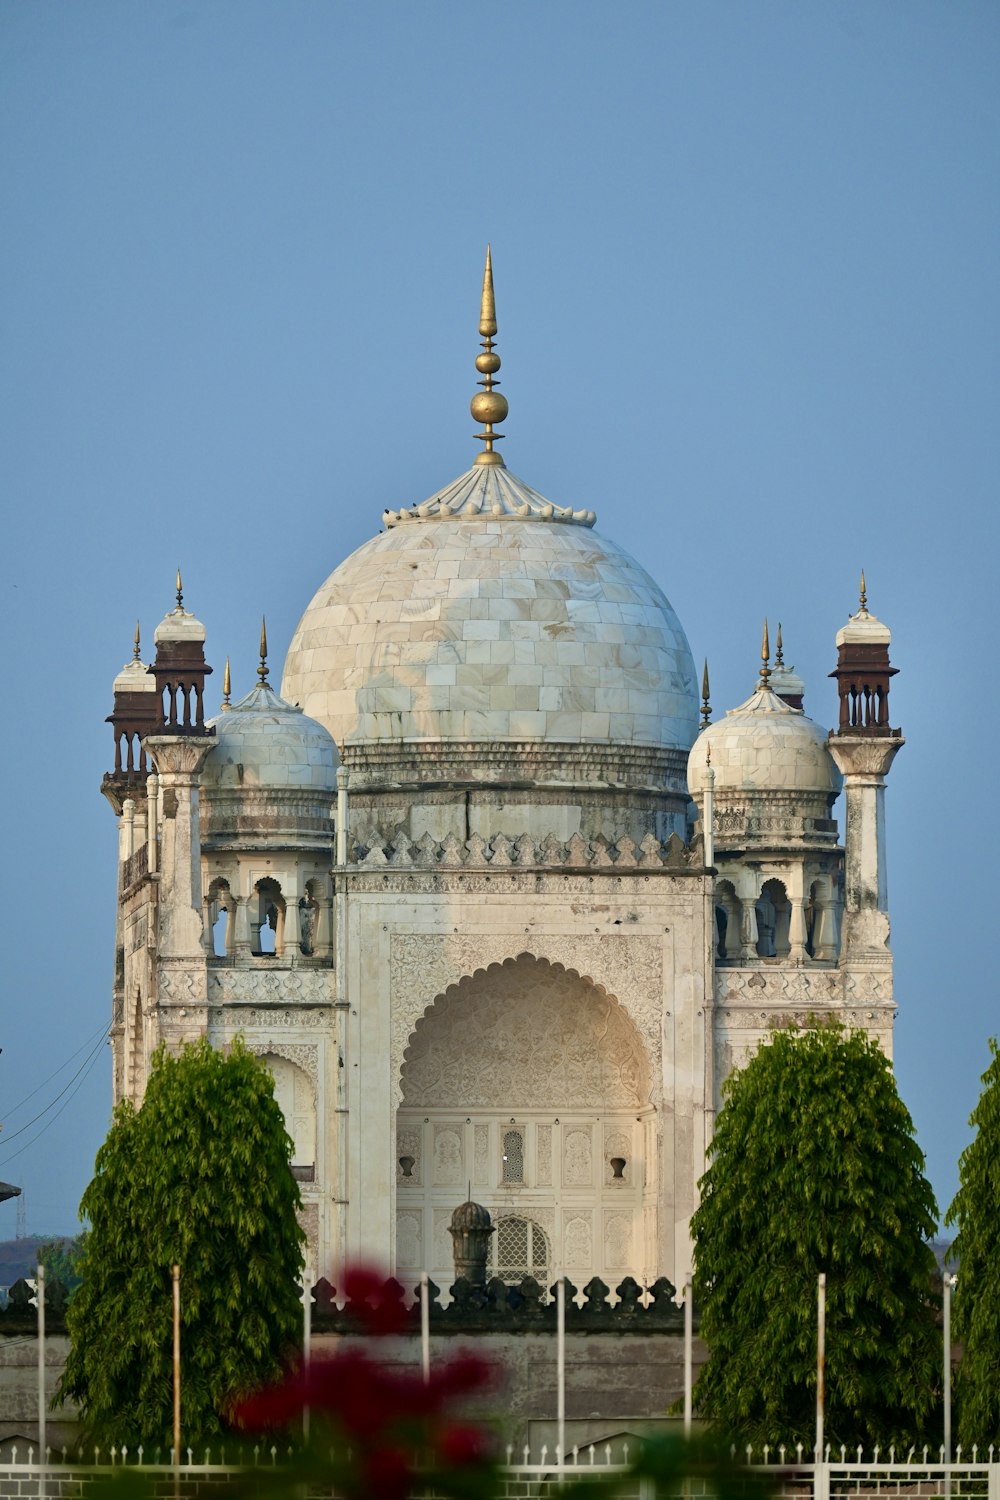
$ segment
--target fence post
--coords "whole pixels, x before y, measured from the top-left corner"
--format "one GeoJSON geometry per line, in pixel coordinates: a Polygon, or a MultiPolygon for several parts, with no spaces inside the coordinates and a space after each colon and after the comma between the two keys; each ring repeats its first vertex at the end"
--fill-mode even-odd
{"type": "Polygon", "coordinates": [[[818,1276],[817,1330],[817,1368],[815,1455],[817,1464],[821,1464],[824,1456],[825,1378],[826,1286],[826,1274],[821,1272],[818,1276]]]}
{"type": "Polygon", "coordinates": [[[693,1358],[692,1354],[693,1336],[693,1287],[690,1277],[684,1286],[684,1394],[683,1415],[685,1436],[690,1438],[692,1423],[692,1370],[693,1358]]]}

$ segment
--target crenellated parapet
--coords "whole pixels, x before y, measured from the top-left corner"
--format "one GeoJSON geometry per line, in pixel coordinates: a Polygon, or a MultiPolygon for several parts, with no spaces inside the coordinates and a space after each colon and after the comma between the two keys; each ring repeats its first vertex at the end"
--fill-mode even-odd
{"type": "Polygon", "coordinates": [[[613,843],[600,836],[592,841],[577,833],[564,842],[551,833],[540,838],[525,834],[515,836],[499,832],[488,841],[476,832],[463,841],[453,834],[440,841],[428,833],[413,842],[400,827],[390,844],[355,842],[351,863],[369,869],[529,868],[539,870],[647,870],[654,869],[701,874],[704,870],[704,850],[699,836],[688,845],[675,833],[663,842],[650,832],[638,843],[626,834],[613,843]]]}

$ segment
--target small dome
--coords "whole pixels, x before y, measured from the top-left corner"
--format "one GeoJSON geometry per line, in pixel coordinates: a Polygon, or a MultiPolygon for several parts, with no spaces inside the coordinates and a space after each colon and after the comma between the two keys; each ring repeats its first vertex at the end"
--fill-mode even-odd
{"type": "Polygon", "coordinates": [[[154,644],[158,646],[171,641],[186,641],[204,643],[206,638],[205,626],[190,612],[179,605],[168,613],[156,628],[154,634],[154,644]]]}
{"type": "Polygon", "coordinates": [[[483,1206],[469,1200],[455,1208],[452,1215],[450,1227],[453,1231],[488,1230],[493,1226],[489,1211],[483,1206]]]}
{"type": "Polygon", "coordinates": [[[746,795],[773,792],[821,793],[832,798],[838,794],[843,783],[828,750],[824,731],[800,710],[790,707],[768,686],[759,685],[748,700],[702,731],[693,747],[688,760],[688,784],[692,796],[702,793],[706,784],[707,759],[709,751],[716,794],[734,793],[746,795]]]}
{"type": "Polygon", "coordinates": [[[888,626],[882,622],[863,605],[857,613],[849,617],[848,622],[837,632],[836,641],[838,648],[844,644],[889,645],[891,641],[891,633],[888,626]]]}
{"type": "Polygon", "coordinates": [[[795,672],[794,667],[787,667],[783,665],[773,668],[770,675],[769,685],[772,691],[783,699],[798,699],[799,703],[792,703],[792,707],[801,707],[801,701],[804,696],[805,688],[804,680],[795,672]]]}
{"type": "Polygon", "coordinates": [[[156,678],[149,671],[146,664],[136,658],[124,665],[114,680],[113,691],[116,696],[123,694],[146,693],[157,694],[156,678]]]}
{"type": "Polygon", "coordinates": [[[331,736],[324,727],[304,714],[300,708],[286,702],[265,682],[260,682],[230,709],[210,722],[217,740],[206,760],[201,780],[206,789],[300,789],[329,794],[336,790],[337,749],[331,736]]]}

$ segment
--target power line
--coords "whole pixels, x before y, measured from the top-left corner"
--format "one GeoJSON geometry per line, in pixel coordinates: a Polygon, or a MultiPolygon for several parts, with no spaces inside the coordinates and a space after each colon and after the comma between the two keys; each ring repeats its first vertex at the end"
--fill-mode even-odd
{"type": "Polygon", "coordinates": [[[38,1115],[10,1137],[11,1141],[29,1128],[46,1114],[68,1090],[77,1078],[79,1081],[60,1107],[46,1122],[36,1134],[16,1152],[0,1157],[0,1165],[5,1165],[19,1156],[39,1139],[64,1110],[84,1082],[87,1075],[94,1065],[108,1033],[105,1032],[85,1062],[56,1098],[38,1115]]]}
{"type": "Polygon", "coordinates": [[[7,1118],[13,1115],[68,1066],[85,1048],[89,1047],[97,1036],[103,1037],[107,1032],[108,1028],[103,1022],[101,1028],[86,1039],[84,1043],[52,1073],[14,1106],[6,1109],[4,1113],[7,1118]]]}

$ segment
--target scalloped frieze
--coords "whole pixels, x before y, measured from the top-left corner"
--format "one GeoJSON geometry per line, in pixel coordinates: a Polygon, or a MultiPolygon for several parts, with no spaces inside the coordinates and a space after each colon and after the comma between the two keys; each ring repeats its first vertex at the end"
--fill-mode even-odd
{"type": "Polygon", "coordinates": [[[319,1081],[319,1050],[317,1044],[296,1044],[279,1039],[274,1041],[255,1040],[247,1043],[247,1050],[258,1056],[275,1055],[292,1062],[306,1074],[312,1083],[315,1097],[319,1081]]]}
{"type": "Polygon", "coordinates": [[[615,998],[629,1016],[642,1038],[652,1078],[660,1074],[663,994],[663,950],[660,938],[641,936],[558,934],[532,937],[527,947],[523,935],[498,933],[416,934],[394,933],[390,941],[391,1072],[398,1107],[401,1095],[400,1074],[405,1050],[417,1022],[439,996],[462,979],[524,953],[584,978],[615,998]]]}

